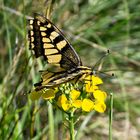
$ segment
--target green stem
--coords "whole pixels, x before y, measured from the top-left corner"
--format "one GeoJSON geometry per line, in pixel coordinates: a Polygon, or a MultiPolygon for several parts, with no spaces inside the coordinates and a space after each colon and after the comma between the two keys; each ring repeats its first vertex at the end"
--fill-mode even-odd
{"type": "Polygon", "coordinates": [[[55,132],[54,127],[54,121],[53,110],[52,105],[53,104],[49,103],[48,111],[49,123],[50,134],[48,135],[50,136],[49,139],[50,140],[54,140],[55,136],[54,138],[54,130],[55,132]]]}
{"type": "Polygon", "coordinates": [[[69,126],[70,136],[70,140],[75,140],[74,133],[74,117],[73,119],[74,112],[72,111],[69,115],[69,126]]]}
{"type": "Polygon", "coordinates": [[[110,93],[110,106],[109,119],[109,140],[112,140],[112,126],[113,112],[113,93],[110,93]]]}

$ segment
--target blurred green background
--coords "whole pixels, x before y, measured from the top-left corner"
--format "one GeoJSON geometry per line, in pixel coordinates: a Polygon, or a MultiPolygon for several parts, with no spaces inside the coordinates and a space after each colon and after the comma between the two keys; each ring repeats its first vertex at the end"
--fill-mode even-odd
{"type": "Polygon", "coordinates": [[[140,140],[140,57],[140,0],[51,0],[33,0],[18,0],[14,1],[6,0],[0,0],[0,140],[18,140],[22,139],[45,140],[52,140],[54,136],[56,140],[69,140],[68,131],[63,120],[64,120],[63,115],[60,111],[53,109],[50,104],[46,101],[41,100],[33,103],[29,98],[29,93],[33,88],[33,84],[39,80],[40,76],[38,71],[43,68],[40,60],[36,60],[28,49],[27,28],[27,19],[33,16],[34,11],[46,16],[49,12],[49,19],[62,30],[62,31],[78,53],[82,60],[84,65],[92,67],[105,52],[109,49],[111,54],[104,59],[104,63],[101,63],[102,71],[105,71],[109,74],[114,73],[116,77],[110,77],[106,75],[103,77],[104,83],[104,90],[108,93],[107,108],[106,112],[104,114],[100,114],[93,112],[85,115],[81,115],[80,119],[76,125],[77,135],[77,140],[108,140],[109,112],[109,93],[114,93],[113,121],[112,132],[113,140],[140,140]]]}

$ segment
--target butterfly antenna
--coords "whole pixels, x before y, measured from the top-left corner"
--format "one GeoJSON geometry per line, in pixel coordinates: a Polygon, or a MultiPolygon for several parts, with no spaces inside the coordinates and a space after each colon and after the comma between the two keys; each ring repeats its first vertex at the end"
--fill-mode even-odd
{"type": "Polygon", "coordinates": [[[92,68],[92,72],[95,68],[102,60],[104,58],[108,55],[109,55],[110,51],[108,49],[105,54],[98,60],[92,68]]]}
{"type": "Polygon", "coordinates": [[[108,77],[111,77],[112,78],[117,76],[113,73],[109,74],[101,71],[98,71],[99,74],[104,75],[108,77]]]}

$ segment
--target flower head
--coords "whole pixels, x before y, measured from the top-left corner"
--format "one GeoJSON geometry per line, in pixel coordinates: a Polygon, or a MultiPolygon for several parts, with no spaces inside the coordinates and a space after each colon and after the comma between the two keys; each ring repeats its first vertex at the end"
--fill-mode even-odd
{"type": "Polygon", "coordinates": [[[62,107],[64,111],[68,111],[70,109],[75,108],[73,107],[80,108],[81,106],[81,100],[76,99],[80,96],[80,92],[74,89],[75,90],[71,90],[70,94],[66,96],[67,95],[61,94],[63,95],[59,96],[58,101],[57,103],[59,107],[62,107]]]}
{"type": "Polygon", "coordinates": [[[92,110],[96,110],[96,111],[101,113],[105,111],[106,107],[105,103],[104,102],[106,98],[106,92],[100,90],[98,86],[98,85],[103,84],[103,82],[99,77],[92,75],[90,75],[86,77],[85,80],[86,84],[85,86],[85,90],[87,93],[91,93],[91,96],[88,96],[91,98],[93,94],[93,100],[92,100],[88,98],[86,100],[86,97],[83,101],[82,106],[82,110],[88,112],[90,112],[92,110]]]}
{"type": "Polygon", "coordinates": [[[38,91],[34,90],[35,91],[31,92],[30,96],[32,100],[36,100],[40,98],[41,97],[46,100],[50,100],[55,103],[58,107],[65,111],[69,111],[68,112],[73,110],[81,109],[86,112],[90,112],[90,111],[94,110],[101,113],[105,111],[106,107],[105,102],[107,95],[105,91],[100,90],[99,85],[104,83],[103,82],[102,79],[101,79],[98,77],[93,75],[89,75],[84,79],[85,83],[82,90],[81,91],[76,89],[77,87],[78,86],[74,87],[73,84],[68,83],[64,85],[64,84],[58,88],[49,88],[51,89],[44,88],[38,91]]]}

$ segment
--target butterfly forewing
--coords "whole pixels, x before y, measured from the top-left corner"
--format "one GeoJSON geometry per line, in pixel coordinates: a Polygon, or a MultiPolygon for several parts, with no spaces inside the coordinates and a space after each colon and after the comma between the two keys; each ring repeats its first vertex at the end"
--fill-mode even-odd
{"type": "Polygon", "coordinates": [[[42,56],[46,59],[49,64],[58,64],[63,68],[66,70],[69,70],[77,67],[78,66],[82,65],[79,57],[75,51],[67,40],[63,35],[59,29],[46,18],[38,14],[35,14],[33,19],[30,20],[29,38],[30,44],[30,49],[34,51],[36,57],[38,57],[42,56]]]}

